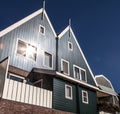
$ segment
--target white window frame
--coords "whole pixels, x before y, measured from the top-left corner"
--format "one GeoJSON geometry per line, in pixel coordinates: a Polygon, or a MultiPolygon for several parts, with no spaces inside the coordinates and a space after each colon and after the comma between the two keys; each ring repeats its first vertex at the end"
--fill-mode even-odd
{"type": "Polygon", "coordinates": [[[65,98],[71,100],[73,99],[73,93],[72,86],[71,86],[67,84],[65,84],[65,98]],[[67,96],[67,87],[69,87],[71,91],[70,95],[71,93],[71,96],[67,96]]]}
{"type": "MultiPolygon", "coordinates": [[[[24,81],[20,83],[26,83],[26,81],[24,77],[11,73],[8,73],[8,74],[7,78],[10,79],[10,76],[16,77],[23,80],[24,81]]],[[[16,81],[15,79],[14,81],[16,81]]]]}
{"type": "Polygon", "coordinates": [[[77,79],[82,81],[87,82],[87,77],[86,70],[76,65],[73,65],[73,69],[74,79],[75,77],[75,67],[79,69],[80,77],[80,79],[76,78],[77,79]],[[82,69],[85,73],[85,80],[86,81],[82,80],[81,71],[82,69]]]}
{"type": "Polygon", "coordinates": [[[73,44],[72,43],[68,41],[68,50],[73,51],[73,44]],[[69,43],[72,47],[72,48],[69,47],[69,43]]]}
{"type": "Polygon", "coordinates": [[[27,42],[19,38],[17,40],[15,53],[20,56],[26,58],[35,62],[37,61],[37,50],[38,50],[36,46],[32,45],[31,43],[27,43],[27,42]],[[18,42],[20,41],[24,43],[25,43],[26,47],[26,56],[20,55],[22,54],[17,53],[18,47],[18,42]],[[28,54],[27,49],[28,45],[30,45],[36,48],[36,59],[35,60],[29,57],[28,54]]]}
{"type": "Polygon", "coordinates": [[[89,104],[88,92],[84,90],[82,90],[82,102],[86,104],[89,104]],[[85,92],[87,96],[86,97],[87,101],[84,101],[85,96],[84,95],[85,92]]]}
{"type": "Polygon", "coordinates": [[[53,69],[53,54],[46,51],[44,51],[44,55],[43,64],[44,66],[50,69],[53,69]],[[51,55],[52,55],[52,67],[47,66],[45,63],[45,53],[47,53],[51,55]]]}
{"type": "Polygon", "coordinates": [[[69,62],[67,60],[61,59],[61,72],[62,70],[65,75],[70,75],[69,64],[69,62]],[[63,70],[63,61],[67,63],[68,63],[68,73],[65,73],[63,70]]]}
{"type": "Polygon", "coordinates": [[[45,26],[41,25],[39,25],[39,33],[42,33],[40,34],[45,35],[45,26]],[[43,34],[40,29],[41,29],[41,26],[44,30],[43,34]]]}

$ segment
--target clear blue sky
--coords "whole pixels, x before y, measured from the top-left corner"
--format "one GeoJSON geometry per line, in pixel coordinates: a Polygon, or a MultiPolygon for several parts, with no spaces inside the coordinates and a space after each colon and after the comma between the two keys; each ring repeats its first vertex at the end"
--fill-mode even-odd
{"type": "MultiPolygon", "coordinates": [[[[46,10],[49,17],[57,33],[60,33],[68,24],[68,19],[71,18],[72,20],[72,27],[75,34],[84,53],[92,70],[94,74],[95,75],[102,74],[106,76],[112,83],[114,87],[117,92],[120,92],[120,0],[46,0],[46,10]]],[[[1,0],[0,3],[0,31],[12,24],[27,16],[37,10],[41,8],[42,8],[42,0],[1,0]]]]}

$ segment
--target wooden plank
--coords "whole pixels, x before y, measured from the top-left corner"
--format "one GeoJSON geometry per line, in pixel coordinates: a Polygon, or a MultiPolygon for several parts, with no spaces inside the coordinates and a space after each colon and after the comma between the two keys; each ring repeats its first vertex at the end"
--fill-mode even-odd
{"type": "Polygon", "coordinates": [[[9,84],[9,79],[5,79],[5,83],[3,93],[2,98],[7,99],[8,88],[9,84]]]}
{"type": "Polygon", "coordinates": [[[37,98],[36,101],[37,99],[36,105],[40,105],[40,88],[37,88],[37,98]]]}
{"type": "Polygon", "coordinates": [[[40,93],[41,97],[40,95],[40,106],[43,106],[43,101],[44,103],[43,96],[43,89],[41,87],[40,91],[41,89],[40,93]]]}
{"type": "Polygon", "coordinates": [[[21,100],[20,101],[24,103],[25,97],[25,92],[26,84],[22,83],[22,87],[21,96],[21,100]]]}
{"type": "Polygon", "coordinates": [[[30,85],[26,84],[25,97],[25,103],[29,103],[29,86],[30,85]]]}
{"type": "Polygon", "coordinates": [[[13,81],[13,85],[12,92],[11,100],[15,100],[14,101],[16,100],[17,90],[17,86],[18,82],[17,81],[13,81]]]}
{"type": "Polygon", "coordinates": [[[50,91],[49,97],[50,95],[49,101],[50,99],[49,108],[52,108],[52,91],[50,91]]]}
{"type": "Polygon", "coordinates": [[[33,100],[32,104],[36,105],[36,87],[33,87],[33,100]]]}
{"type": "Polygon", "coordinates": [[[12,96],[13,87],[13,83],[14,81],[13,80],[9,80],[8,92],[7,99],[11,100],[12,96]]]}
{"type": "Polygon", "coordinates": [[[32,104],[33,98],[33,86],[29,85],[29,96],[28,103],[31,104],[32,104]]]}
{"type": "Polygon", "coordinates": [[[22,83],[20,82],[18,82],[18,89],[17,87],[18,91],[17,89],[16,101],[19,101],[20,103],[22,91],[22,83]]]}

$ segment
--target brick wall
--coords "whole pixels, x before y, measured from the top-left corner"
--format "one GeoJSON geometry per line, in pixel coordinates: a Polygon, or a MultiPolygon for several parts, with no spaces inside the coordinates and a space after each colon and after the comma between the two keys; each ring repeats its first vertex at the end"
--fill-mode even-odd
{"type": "Polygon", "coordinates": [[[0,102],[0,114],[71,114],[71,113],[60,111],[52,109],[42,107],[38,106],[30,105],[22,103],[20,103],[12,101],[1,99],[0,102]]]}

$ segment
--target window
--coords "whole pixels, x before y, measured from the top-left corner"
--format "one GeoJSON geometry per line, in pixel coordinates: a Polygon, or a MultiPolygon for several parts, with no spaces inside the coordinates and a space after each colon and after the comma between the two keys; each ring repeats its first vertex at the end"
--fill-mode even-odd
{"type": "Polygon", "coordinates": [[[17,54],[19,54],[25,57],[27,57],[31,59],[36,61],[37,52],[37,48],[20,40],[18,40],[17,54]]]}
{"type": "Polygon", "coordinates": [[[82,102],[88,104],[88,92],[86,91],[82,91],[82,102]]]}
{"type": "Polygon", "coordinates": [[[65,86],[65,98],[70,99],[72,99],[72,86],[66,85],[65,86]]]}
{"type": "Polygon", "coordinates": [[[50,67],[51,69],[52,65],[52,55],[46,52],[45,53],[45,58],[44,62],[45,66],[50,67]]]}
{"type": "Polygon", "coordinates": [[[45,27],[41,25],[39,27],[39,32],[44,35],[45,33],[45,27]]]}
{"type": "Polygon", "coordinates": [[[68,42],[68,50],[73,51],[73,44],[70,42],[68,42]]]}
{"type": "Polygon", "coordinates": [[[74,77],[79,80],[86,81],[87,81],[86,72],[86,70],[79,67],[75,65],[73,66],[74,76],[74,77]]]}
{"type": "Polygon", "coordinates": [[[24,78],[20,76],[14,74],[8,73],[7,79],[8,78],[15,81],[22,82],[23,83],[24,82],[24,78]]]}
{"type": "Polygon", "coordinates": [[[69,62],[65,60],[62,59],[61,62],[61,70],[64,74],[69,75],[69,62]]]}

